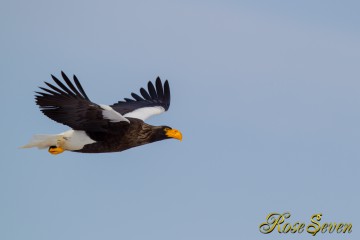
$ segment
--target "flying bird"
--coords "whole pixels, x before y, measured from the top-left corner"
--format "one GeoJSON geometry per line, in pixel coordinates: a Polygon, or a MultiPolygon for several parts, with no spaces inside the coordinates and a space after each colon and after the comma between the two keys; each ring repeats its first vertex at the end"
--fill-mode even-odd
{"type": "Polygon", "coordinates": [[[51,119],[68,126],[72,129],[59,134],[49,135],[34,135],[28,144],[22,147],[25,148],[37,147],[40,149],[47,149],[50,154],[59,154],[65,151],[69,151],[85,153],[119,152],[131,148],[158,141],[172,138],[182,140],[182,136],[181,132],[168,126],[153,126],[143,122],[148,118],[154,115],[162,113],[168,110],[170,105],[170,88],[167,79],[163,84],[159,77],[155,80],[155,86],[150,80],[147,85],[147,90],[140,88],[140,95],[131,92],[132,98],[127,98],[111,105],[96,104],[89,99],[78,79],[74,74],[73,78],[73,82],[66,76],[64,72],[61,72],[63,82],[51,74],[51,77],[57,85],[46,82],[47,88],[39,87],[42,91],[36,93],[35,97],[36,103],[44,114],[51,119]]]}

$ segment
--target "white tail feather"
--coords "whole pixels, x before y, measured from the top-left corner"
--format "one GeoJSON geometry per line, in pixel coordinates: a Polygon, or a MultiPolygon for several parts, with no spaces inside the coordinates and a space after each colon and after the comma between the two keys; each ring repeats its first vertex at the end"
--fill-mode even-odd
{"type": "Polygon", "coordinates": [[[59,135],[55,134],[52,135],[48,134],[41,134],[37,135],[34,135],[28,144],[25,145],[20,148],[28,148],[37,147],[40,149],[48,148],[48,147],[52,146],[56,146],[59,135]]]}

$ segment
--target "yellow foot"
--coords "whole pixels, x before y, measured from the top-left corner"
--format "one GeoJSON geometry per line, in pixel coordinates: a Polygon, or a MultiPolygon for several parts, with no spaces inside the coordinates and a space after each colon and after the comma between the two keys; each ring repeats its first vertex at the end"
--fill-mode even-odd
{"type": "Polygon", "coordinates": [[[64,152],[64,149],[60,147],[52,146],[50,148],[49,146],[48,152],[54,155],[60,154],[60,153],[64,152]]]}

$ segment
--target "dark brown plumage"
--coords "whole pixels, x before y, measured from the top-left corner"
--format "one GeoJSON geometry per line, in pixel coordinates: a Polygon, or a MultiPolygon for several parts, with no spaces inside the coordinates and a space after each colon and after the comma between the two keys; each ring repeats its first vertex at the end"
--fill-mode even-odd
{"type": "Polygon", "coordinates": [[[96,143],[85,145],[81,150],[77,150],[77,152],[88,153],[111,152],[119,152],[131,148],[154,142],[162,140],[169,138],[165,133],[165,129],[170,127],[162,126],[152,126],[145,123],[141,120],[133,118],[129,118],[130,124],[122,127],[120,132],[116,134],[110,133],[99,132],[89,131],[87,133],[90,138],[96,141],[96,143]]]}

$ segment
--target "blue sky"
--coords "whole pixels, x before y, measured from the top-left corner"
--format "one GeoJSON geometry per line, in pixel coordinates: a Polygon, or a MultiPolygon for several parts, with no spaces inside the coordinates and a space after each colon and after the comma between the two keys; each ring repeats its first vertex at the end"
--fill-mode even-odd
{"type": "MultiPolygon", "coordinates": [[[[290,222],[302,221],[308,223],[312,214],[323,213],[323,222],[352,222],[354,231],[346,239],[359,239],[359,191],[360,81],[359,62],[360,18],[358,11],[360,4],[356,1],[121,1],[15,1],[3,2],[0,12],[1,40],[0,77],[2,112],[2,156],[0,162],[0,239],[172,239],[176,240],[249,239],[315,239],[307,233],[283,236],[275,232],[268,235],[260,234],[258,227],[270,212],[291,212],[290,222]],[[59,76],[61,70],[78,76],[91,100],[98,103],[112,104],[159,76],[169,80],[172,93],[171,107],[167,113],[148,120],[153,125],[168,125],[183,131],[183,141],[164,141],[119,153],[105,154],[80,154],[68,152],[54,157],[45,151],[17,149],[37,133],[58,133],[69,129],[43,116],[34,102],[34,91],[53,75],[59,76]]],[[[343,235],[319,235],[314,238],[343,239],[343,235]]]]}

